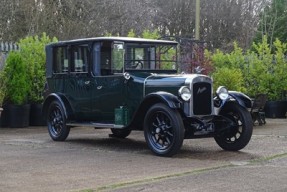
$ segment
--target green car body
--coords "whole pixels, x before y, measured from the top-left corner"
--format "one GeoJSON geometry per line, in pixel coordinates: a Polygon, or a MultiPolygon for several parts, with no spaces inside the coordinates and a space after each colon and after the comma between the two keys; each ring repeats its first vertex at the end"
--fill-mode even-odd
{"type": "Polygon", "coordinates": [[[154,40],[136,38],[114,37],[100,37],[66,41],[46,45],[47,65],[46,69],[47,83],[46,98],[42,109],[47,120],[49,133],[53,140],[60,141],[66,139],[72,126],[89,126],[97,128],[111,128],[114,136],[124,138],[133,130],[144,130],[146,140],[149,146],[154,153],[161,156],[171,156],[177,153],[182,144],[182,140],[186,138],[213,137],[217,140],[225,140],[221,147],[228,150],[239,150],[247,144],[252,134],[252,127],[246,108],[251,107],[250,99],[242,93],[230,92],[227,98],[221,99],[219,94],[214,97],[211,77],[199,74],[178,74],[176,70],[178,66],[177,59],[178,53],[177,49],[178,43],[174,41],[154,40]],[[239,137],[235,139],[239,146],[225,147],[226,137],[230,138],[239,132],[246,134],[244,141],[239,137]],[[231,109],[230,104],[240,111],[240,121],[248,125],[240,126],[235,118],[228,118],[231,109]],[[234,133],[221,135],[226,130],[237,126],[236,130],[242,127],[248,131],[234,131],[234,133]]]}

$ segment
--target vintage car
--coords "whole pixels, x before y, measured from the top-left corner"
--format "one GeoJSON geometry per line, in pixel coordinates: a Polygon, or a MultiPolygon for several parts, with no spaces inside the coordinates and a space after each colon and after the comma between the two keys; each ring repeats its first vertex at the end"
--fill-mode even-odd
{"type": "Polygon", "coordinates": [[[236,151],[246,147],[252,135],[253,125],[251,116],[248,110],[251,106],[251,99],[242,93],[227,90],[223,85],[213,95],[213,83],[211,77],[200,74],[191,74],[177,73],[178,65],[177,60],[178,50],[178,43],[174,41],[119,37],[98,37],[57,42],[46,46],[46,67],[47,87],[43,110],[44,115],[47,121],[48,131],[52,139],[56,141],[63,141],[68,137],[71,127],[88,126],[96,128],[110,128],[113,137],[124,138],[128,136],[132,130],[143,130],[146,141],[151,151],[160,156],[172,156],[180,150],[184,139],[212,137],[222,149],[236,151]]]}

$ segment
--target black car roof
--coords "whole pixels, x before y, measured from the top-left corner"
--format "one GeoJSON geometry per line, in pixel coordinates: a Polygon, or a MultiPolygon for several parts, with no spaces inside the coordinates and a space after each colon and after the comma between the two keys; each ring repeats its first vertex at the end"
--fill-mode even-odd
{"type": "Polygon", "coordinates": [[[133,43],[145,43],[158,44],[156,43],[163,44],[170,44],[175,45],[179,44],[175,41],[163,40],[159,40],[140,38],[139,38],[121,37],[92,37],[94,38],[89,38],[77,39],[71,40],[61,41],[54,43],[49,44],[50,46],[57,45],[57,46],[62,45],[71,44],[84,43],[96,41],[117,41],[133,43]]]}

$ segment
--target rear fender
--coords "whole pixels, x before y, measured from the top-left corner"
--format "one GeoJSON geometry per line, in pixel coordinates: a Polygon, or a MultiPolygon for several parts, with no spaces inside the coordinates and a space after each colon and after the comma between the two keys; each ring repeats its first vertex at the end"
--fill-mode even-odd
{"type": "Polygon", "coordinates": [[[51,93],[53,94],[49,94],[46,98],[43,105],[42,112],[43,116],[46,117],[48,112],[49,107],[51,103],[51,102],[55,101],[55,100],[59,102],[63,108],[66,119],[71,119],[73,115],[73,111],[70,104],[69,103],[66,97],[63,95],[55,93],[51,93]]]}

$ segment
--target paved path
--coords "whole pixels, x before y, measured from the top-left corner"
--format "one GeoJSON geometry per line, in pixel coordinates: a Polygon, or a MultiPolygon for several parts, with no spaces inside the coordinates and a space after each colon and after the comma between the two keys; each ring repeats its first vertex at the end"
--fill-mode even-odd
{"type": "Polygon", "coordinates": [[[221,150],[212,139],[185,140],[182,149],[179,154],[171,158],[166,158],[154,156],[147,147],[142,132],[135,131],[126,139],[108,138],[109,130],[96,130],[89,128],[78,128],[72,129],[67,142],[52,142],[45,127],[37,127],[21,129],[6,129],[0,128],[0,192],[27,191],[31,192],[36,191],[232,191],[287,191],[287,119],[268,119],[266,126],[256,126],[252,139],[248,146],[239,152],[229,152],[221,150]]]}

